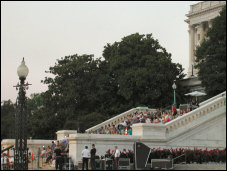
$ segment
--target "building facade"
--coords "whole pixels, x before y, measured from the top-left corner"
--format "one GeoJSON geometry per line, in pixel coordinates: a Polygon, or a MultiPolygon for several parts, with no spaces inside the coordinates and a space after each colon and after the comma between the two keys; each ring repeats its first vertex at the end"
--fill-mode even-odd
{"type": "Polygon", "coordinates": [[[204,1],[190,6],[190,10],[188,14],[185,15],[189,18],[184,21],[188,23],[189,28],[188,33],[189,31],[189,65],[188,72],[187,76],[190,77],[192,76],[192,68],[193,70],[193,75],[197,77],[198,70],[193,68],[196,63],[195,60],[196,58],[194,54],[196,47],[200,45],[205,35],[210,27],[212,27],[213,19],[218,16],[224,5],[226,5],[226,1],[204,1]]]}

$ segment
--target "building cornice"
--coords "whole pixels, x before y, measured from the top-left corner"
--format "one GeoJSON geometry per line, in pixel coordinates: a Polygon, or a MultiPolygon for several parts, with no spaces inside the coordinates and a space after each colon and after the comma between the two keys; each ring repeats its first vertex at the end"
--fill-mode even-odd
{"type": "Polygon", "coordinates": [[[220,3],[222,4],[218,4],[214,6],[211,6],[211,7],[200,10],[193,12],[188,12],[190,13],[185,15],[188,17],[189,17],[203,13],[209,11],[222,7],[227,4],[225,3],[220,3]]]}

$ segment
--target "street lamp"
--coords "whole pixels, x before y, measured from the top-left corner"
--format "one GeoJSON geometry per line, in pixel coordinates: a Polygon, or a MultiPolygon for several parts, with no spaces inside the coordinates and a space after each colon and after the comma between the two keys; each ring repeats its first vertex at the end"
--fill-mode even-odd
{"type": "Polygon", "coordinates": [[[192,63],[192,76],[191,74],[192,78],[194,76],[193,73],[193,69],[194,63],[192,61],[191,65],[192,63]]]}
{"type": "Polygon", "coordinates": [[[32,85],[27,83],[26,84],[24,83],[29,71],[26,65],[25,64],[24,57],[23,60],[20,66],[18,67],[17,72],[18,75],[20,80],[20,85],[19,83],[15,86],[17,91],[19,87],[19,89],[18,98],[17,96],[16,105],[15,124],[15,140],[14,159],[14,170],[28,170],[28,157],[27,138],[27,100],[25,96],[26,92],[25,89],[28,89],[28,85],[32,85]]]}
{"type": "Polygon", "coordinates": [[[172,87],[174,91],[174,101],[173,105],[176,109],[176,98],[175,91],[177,87],[175,83],[176,80],[174,80],[174,82],[172,86],[172,87]]]}

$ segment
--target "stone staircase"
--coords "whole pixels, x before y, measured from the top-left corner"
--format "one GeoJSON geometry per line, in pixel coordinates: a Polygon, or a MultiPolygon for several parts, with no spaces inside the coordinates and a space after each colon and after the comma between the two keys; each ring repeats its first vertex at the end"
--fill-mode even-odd
{"type": "Polygon", "coordinates": [[[140,140],[149,143],[158,141],[164,145],[162,146],[177,148],[181,147],[188,148],[206,148],[210,149],[219,148],[226,148],[226,92],[224,92],[202,103],[200,107],[184,115],[165,124],[144,124],[140,123],[131,125],[133,131],[132,135],[141,136],[140,140]]]}
{"type": "MultiPolygon", "coordinates": [[[[200,102],[200,107],[194,111],[194,110],[188,113],[186,118],[184,117],[185,120],[183,122],[182,119],[175,119],[172,121],[166,124],[167,126],[167,132],[172,131],[170,130],[175,129],[180,126],[178,125],[183,125],[186,123],[184,122],[189,122],[200,117],[204,115],[207,111],[201,110],[204,109],[203,106],[207,106],[205,108],[210,105],[214,103],[216,100],[226,96],[226,91],[224,92],[219,94],[201,103],[200,102]],[[195,111],[199,112],[199,114],[195,112],[195,111]],[[191,113],[193,112],[194,114],[191,113]]],[[[136,107],[138,108],[134,108],[116,116],[105,121],[101,123],[86,130],[88,133],[90,130],[94,131],[102,127],[105,129],[106,129],[109,124],[112,125],[112,124],[116,125],[120,123],[121,121],[126,119],[128,115],[133,114],[136,112],[143,111],[147,110],[152,113],[152,112],[156,112],[156,109],[150,109],[146,107],[136,107]]],[[[215,110],[217,106],[216,106],[217,104],[213,106],[213,109],[211,106],[211,109],[205,109],[208,110],[215,110]]],[[[222,103],[221,105],[223,105],[222,103]]],[[[219,103],[218,104],[219,106],[219,103]]]]}
{"type": "Polygon", "coordinates": [[[126,119],[128,115],[133,114],[136,112],[142,111],[146,111],[146,110],[150,112],[154,112],[157,110],[155,109],[150,109],[147,107],[136,107],[138,108],[134,108],[127,111],[114,117],[107,120],[101,123],[86,130],[88,133],[90,130],[94,131],[102,127],[105,129],[107,128],[108,124],[112,125],[112,124],[116,125],[120,123],[122,119],[123,120],[125,120],[126,119]]]}

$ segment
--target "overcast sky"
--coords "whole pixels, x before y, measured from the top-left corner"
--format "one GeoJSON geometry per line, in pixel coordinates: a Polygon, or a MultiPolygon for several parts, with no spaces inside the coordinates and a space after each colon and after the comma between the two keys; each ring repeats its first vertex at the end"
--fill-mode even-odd
{"type": "Polygon", "coordinates": [[[140,34],[148,34],[152,33],[154,39],[157,39],[162,47],[166,48],[167,52],[172,54],[172,62],[181,63],[187,74],[189,63],[189,45],[188,24],[183,21],[188,18],[184,15],[189,13],[190,6],[202,1],[165,1],[148,1],[140,2],[142,1],[111,2],[97,1],[93,2],[65,1],[47,2],[49,1],[39,2],[35,1],[25,2],[1,1],[1,101],[11,99],[12,103],[16,101],[18,92],[13,86],[17,84],[19,80],[17,73],[17,68],[21,63],[23,56],[25,59],[25,63],[29,69],[29,73],[25,82],[32,84],[27,91],[28,98],[33,93],[40,93],[47,90],[47,86],[40,82],[50,75],[46,73],[50,66],[54,66],[57,59],[66,56],[76,54],[80,55],[85,54],[94,54],[95,58],[101,57],[104,47],[108,43],[113,43],[120,40],[124,37],[138,32],[140,34]]]}

